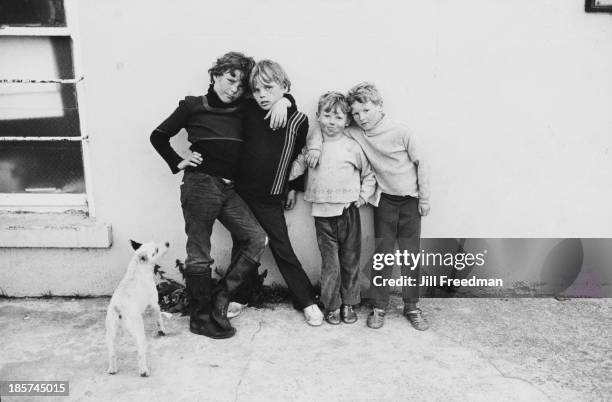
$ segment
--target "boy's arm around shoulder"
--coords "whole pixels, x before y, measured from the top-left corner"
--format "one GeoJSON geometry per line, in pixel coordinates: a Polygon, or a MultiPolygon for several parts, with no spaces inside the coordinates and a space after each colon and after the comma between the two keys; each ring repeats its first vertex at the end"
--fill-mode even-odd
{"type": "Polygon", "coordinates": [[[322,132],[318,123],[315,123],[308,134],[306,144],[308,151],[306,158],[309,167],[314,168],[318,163],[320,158],[323,140],[323,136],[322,132]]]}
{"type": "Polygon", "coordinates": [[[312,126],[310,131],[307,136],[306,144],[309,151],[312,150],[321,150],[323,141],[323,135],[318,123],[312,124],[312,126]]]}
{"type": "Polygon", "coordinates": [[[410,130],[406,128],[406,133],[404,139],[407,152],[410,160],[415,164],[417,171],[419,206],[419,212],[421,216],[427,216],[430,210],[430,170],[425,151],[423,146],[417,136],[410,130]]]}
{"type": "Polygon", "coordinates": [[[357,159],[357,166],[360,171],[361,188],[359,197],[360,199],[356,205],[358,207],[362,206],[369,202],[371,203],[374,199],[377,184],[373,170],[365,154],[359,145],[355,142],[356,155],[357,159]]]}
{"type": "Polygon", "coordinates": [[[268,112],[264,118],[265,119],[270,119],[270,128],[276,130],[285,127],[289,116],[290,116],[297,111],[297,106],[295,100],[292,95],[286,93],[281,99],[276,102],[268,112]]]}
{"type": "Polygon", "coordinates": [[[180,170],[179,165],[184,159],[174,151],[170,144],[170,139],[178,133],[185,125],[191,114],[193,105],[196,98],[189,96],[180,101],[178,106],[169,117],[164,120],[150,135],[150,142],[158,153],[166,162],[173,173],[178,173],[180,170]]]}
{"type": "Polygon", "coordinates": [[[306,147],[304,147],[301,152],[293,162],[291,168],[289,176],[289,182],[294,180],[305,173],[308,167],[306,161],[306,155],[308,151],[306,147]]]}

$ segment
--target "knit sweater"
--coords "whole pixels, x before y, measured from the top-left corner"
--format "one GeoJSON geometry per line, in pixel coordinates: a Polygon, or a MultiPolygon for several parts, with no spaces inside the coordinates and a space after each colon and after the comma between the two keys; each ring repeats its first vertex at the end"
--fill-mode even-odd
{"type": "Polygon", "coordinates": [[[178,134],[183,127],[187,132],[191,151],[200,153],[204,161],[201,165],[194,167],[187,167],[186,170],[200,171],[214,176],[218,176],[228,179],[233,179],[237,173],[242,143],[242,127],[247,105],[242,100],[231,104],[223,104],[211,87],[206,95],[197,97],[189,96],[179,102],[178,106],[172,114],[154,130],[150,137],[150,142],[167,163],[173,173],[179,172],[178,164],[184,159],[170,146],[170,138],[178,134]]]}
{"type": "Polygon", "coordinates": [[[308,171],[304,200],[313,202],[313,216],[330,216],[341,214],[344,206],[361,198],[366,202],[370,201],[375,192],[376,184],[374,174],[366,157],[359,144],[354,140],[343,134],[336,138],[326,137],[322,145],[319,164],[314,168],[308,168],[305,159],[306,148],[298,157],[292,166],[290,180],[308,171]],[[334,204],[318,208],[318,204],[334,204]],[[328,211],[340,212],[328,215],[328,211]]]}
{"type": "MultiPolygon", "coordinates": [[[[355,126],[348,127],[346,131],[348,135],[359,143],[368,159],[375,174],[379,192],[391,195],[418,197],[421,204],[428,204],[430,195],[429,180],[429,168],[423,157],[422,149],[419,145],[417,138],[409,128],[404,125],[393,122],[388,117],[383,117],[375,127],[367,131],[355,126]]],[[[321,149],[322,137],[321,130],[317,126],[308,137],[308,149],[321,149]]]]}

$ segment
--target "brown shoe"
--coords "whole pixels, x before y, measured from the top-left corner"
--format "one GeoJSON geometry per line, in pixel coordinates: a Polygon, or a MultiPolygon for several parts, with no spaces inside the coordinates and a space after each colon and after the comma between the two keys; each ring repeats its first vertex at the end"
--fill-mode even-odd
{"type": "Polygon", "coordinates": [[[340,324],[340,309],[335,309],[337,310],[330,311],[326,313],[325,319],[328,323],[332,325],[336,325],[340,324]]]}
{"type": "Polygon", "coordinates": [[[349,324],[355,323],[358,319],[357,315],[354,311],[352,306],[350,305],[342,305],[341,310],[341,317],[343,322],[349,324]]]}
{"type": "Polygon", "coordinates": [[[413,327],[414,328],[420,331],[424,331],[429,329],[429,324],[425,318],[424,318],[420,309],[411,310],[409,311],[405,306],[403,315],[407,318],[413,327]]]}
{"type": "Polygon", "coordinates": [[[384,324],[385,310],[383,309],[373,308],[372,312],[369,315],[367,319],[367,326],[373,329],[377,329],[381,328],[384,324]]]}

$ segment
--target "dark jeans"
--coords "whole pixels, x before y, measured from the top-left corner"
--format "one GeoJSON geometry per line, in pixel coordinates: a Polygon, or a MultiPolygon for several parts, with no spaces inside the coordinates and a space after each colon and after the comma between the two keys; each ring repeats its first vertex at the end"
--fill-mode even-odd
{"type": "Polygon", "coordinates": [[[210,239],[214,223],[217,218],[232,235],[239,239],[243,247],[242,251],[251,259],[258,261],[264,251],[266,242],[266,235],[246,204],[237,194],[232,183],[226,183],[220,178],[212,176],[201,172],[185,171],[181,188],[181,202],[185,223],[185,231],[187,235],[185,274],[209,274],[214,261],[210,254],[211,246],[210,239]]]}
{"type": "MultiPolygon", "coordinates": [[[[410,253],[420,253],[420,236],[421,218],[418,211],[418,199],[410,196],[395,196],[382,193],[378,207],[374,209],[375,240],[376,244],[375,253],[390,253],[395,254],[396,250],[406,250],[410,253]],[[397,241],[398,249],[394,248],[397,241]]],[[[384,309],[388,306],[390,288],[386,286],[377,287],[372,284],[373,277],[380,275],[384,280],[392,277],[393,266],[386,266],[380,271],[372,269],[369,296],[374,307],[384,309]]],[[[402,286],[402,296],[404,303],[417,302],[419,298],[419,286],[402,286]]],[[[409,266],[401,265],[401,275],[415,278],[417,285],[420,281],[420,265],[413,270],[409,266]]]]}
{"type": "Polygon", "coordinates": [[[360,216],[358,208],[352,205],[343,211],[342,215],[331,217],[315,217],[315,225],[318,245],[322,256],[321,281],[321,301],[325,307],[326,311],[332,311],[340,308],[341,304],[354,305],[360,303],[360,288],[358,283],[360,263],[361,241],[361,227],[360,216]]]}
{"type": "MultiPolygon", "coordinates": [[[[243,195],[244,199],[268,236],[270,249],[281,274],[286,282],[288,288],[292,295],[294,306],[299,310],[316,303],[314,289],[308,277],[302,267],[292,247],[288,233],[284,213],[284,202],[278,197],[271,196],[263,197],[250,197],[243,195]]],[[[231,300],[244,304],[248,302],[251,297],[252,285],[245,285],[240,288],[231,300]]],[[[242,240],[234,236],[234,247],[232,251],[232,255],[244,247],[242,240]]],[[[251,282],[257,278],[251,277],[251,282]]]]}

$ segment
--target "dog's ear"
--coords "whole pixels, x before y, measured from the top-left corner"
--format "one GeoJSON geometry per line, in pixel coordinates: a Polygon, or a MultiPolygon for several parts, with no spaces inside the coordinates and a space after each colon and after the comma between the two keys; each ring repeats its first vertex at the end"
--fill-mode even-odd
{"type": "Polygon", "coordinates": [[[130,240],[131,245],[134,250],[138,250],[142,245],[142,244],[132,240],[130,240]]]}

